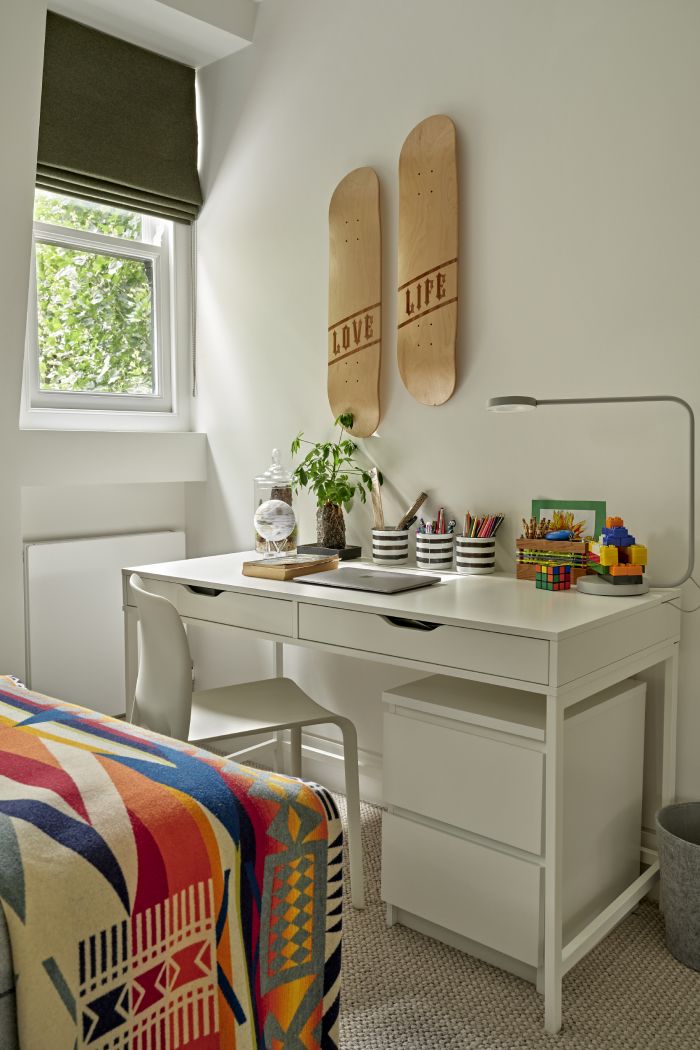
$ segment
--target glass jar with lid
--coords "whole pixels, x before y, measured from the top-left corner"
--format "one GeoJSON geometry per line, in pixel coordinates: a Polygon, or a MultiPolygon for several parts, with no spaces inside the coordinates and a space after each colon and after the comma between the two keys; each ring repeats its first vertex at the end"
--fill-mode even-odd
{"type": "MultiPolygon", "coordinates": [[[[281,462],[279,449],[272,449],[272,462],[266,471],[254,478],[254,511],[267,500],[279,500],[293,507],[292,476],[284,467],[281,462]]],[[[277,545],[279,552],[295,550],[297,539],[297,526],[288,538],[277,545]]],[[[255,551],[263,553],[268,551],[268,545],[265,539],[255,531],[255,551]]]]}

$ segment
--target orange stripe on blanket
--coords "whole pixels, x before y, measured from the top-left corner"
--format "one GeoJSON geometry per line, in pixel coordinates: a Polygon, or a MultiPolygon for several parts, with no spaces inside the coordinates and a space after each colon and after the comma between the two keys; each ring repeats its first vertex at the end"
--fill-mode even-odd
{"type": "MultiPolygon", "coordinates": [[[[167,874],[167,894],[171,895],[202,879],[209,877],[209,847],[202,834],[200,822],[194,819],[188,806],[182,805],[183,793],[145,778],[141,772],[133,770],[104,754],[96,756],[115,786],[127,810],[136,817],[156,845],[167,874]]],[[[147,873],[139,871],[139,881],[147,877],[147,873]]]]}

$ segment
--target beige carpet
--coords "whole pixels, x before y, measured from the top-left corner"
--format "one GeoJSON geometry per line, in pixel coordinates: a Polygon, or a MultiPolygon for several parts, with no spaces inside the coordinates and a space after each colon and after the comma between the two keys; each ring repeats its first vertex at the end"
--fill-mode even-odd
{"type": "MultiPolygon", "coordinates": [[[[346,898],[344,913],[343,978],[341,1025],[341,1050],[522,1050],[564,1047],[591,1050],[700,1050],[700,974],[679,965],[664,948],[662,919],[656,906],[645,902],[564,978],[564,1024],[559,1036],[545,1036],[542,1030],[542,1001],[532,985],[399,925],[387,930],[379,894],[381,813],[378,807],[363,804],[363,838],[368,905],[362,913],[354,910],[346,898]]],[[[336,796],[342,809],[345,799],[336,796]]]]}

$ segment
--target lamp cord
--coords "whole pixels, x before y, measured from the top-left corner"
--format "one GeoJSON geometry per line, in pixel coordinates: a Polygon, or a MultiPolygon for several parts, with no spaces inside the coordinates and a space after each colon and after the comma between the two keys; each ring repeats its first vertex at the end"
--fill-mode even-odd
{"type": "MultiPolygon", "coordinates": [[[[672,600],[668,604],[672,605],[677,608],[683,613],[687,613],[688,614],[696,612],[700,610],[700,604],[691,609],[685,609],[677,602],[672,600]]],[[[700,583],[692,576],[688,577],[692,583],[700,590],[700,583]]]]}

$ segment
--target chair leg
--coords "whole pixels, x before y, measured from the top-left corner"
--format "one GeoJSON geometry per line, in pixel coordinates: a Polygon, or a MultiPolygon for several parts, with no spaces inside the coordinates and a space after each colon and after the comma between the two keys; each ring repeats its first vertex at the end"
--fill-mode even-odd
{"type": "Polygon", "coordinates": [[[362,849],[357,738],[356,728],[352,722],[344,718],[334,720],[341,730],[343,738],[345,778],[347,803],[348,844],[350,874],[350,886],[352,905],[361,910],[365,905],[362,849]]]}
{"type": "Polygon", "coordinates": [[[293,726],[290,731],[291,739],[291,776],[301,778],[302,776],[302,730],[300,726],[293,726]]]}

